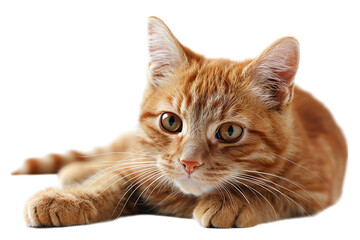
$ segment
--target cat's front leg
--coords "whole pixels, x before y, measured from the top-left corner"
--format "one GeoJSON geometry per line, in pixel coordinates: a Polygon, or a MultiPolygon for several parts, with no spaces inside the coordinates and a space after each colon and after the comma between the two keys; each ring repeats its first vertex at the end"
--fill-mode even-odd
{"type": "Polygon", "coordinates": [[[91,184],[85,185],[80,185],[76,187],[61,189],[49,188],[38,193],[29,199],[24,210],[25,220],[28,225],[34,227],[57,226],[63,226],[87,224],[97,222],[109,220],[118,217],[121,213],[121,216],[133,214],[138,211],[133,204],[128,204],[124,208],[124,203],[127,199],[126,192],[126,186],[123,181],[119,181],[119,177],[113,178],[109,175],[105,177],[101,177],[95,180],[91,184]],[[106,180],[111,178],[111,182],[106,180]]]}
{"type": "Polygon", "coordinates": [[[193,213],[194,218],[204,227],[216,227],[220,228],[243,227],[250,227],[271,220],[273,217],[276,218],[273,211],[265,206],[266,203],[259,204],[259,199],[247,196],[247,199],[235,193],[230,195],[224,194],[211,194],[201,198],[193,213]]]}
{"type": "Polygon", "coordinates": [[[28,225],[33,227],[56,226],[63,226],[85,224],[93,222],[96,222],[99,213],[94,203],[90,199],[84,198],[77,192],[64,191],[59,189],[50,188],[40,192],[28,200],[24,210],[25,220],[28,225]]]}

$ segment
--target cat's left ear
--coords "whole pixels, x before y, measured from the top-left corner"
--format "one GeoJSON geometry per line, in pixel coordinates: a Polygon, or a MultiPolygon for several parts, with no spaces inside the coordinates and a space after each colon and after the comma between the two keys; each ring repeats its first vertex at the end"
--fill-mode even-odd
{"type": "Polygon", "coordinates": [[[158,18],[154,17],[149,17],[148,22],[148,45],[150,61],[149,66],[149,79],[151,84],[158,86],[161,82],[169,79],[170,75],[174,73],[179,66],[184,63],[187,63],[187,58],[185,53],[181,45],[163,21],[158,18]]]}
{"type": "Polygon", "coordinates": [[[251,77],[259,97],[269,109],[279,109],[288,104],[292,100],[294,89],[294,78],[298,68],[299,62],[299,45],[297,39],[290,37],[286,37],[278,40],[265,50],[260,56],[256,58],[249,64],[244,73],[251,77]]]}

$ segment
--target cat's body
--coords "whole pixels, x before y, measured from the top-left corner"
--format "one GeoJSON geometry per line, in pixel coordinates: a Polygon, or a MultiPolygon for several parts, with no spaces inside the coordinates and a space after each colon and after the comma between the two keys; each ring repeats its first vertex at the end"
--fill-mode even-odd
{"type": "Polygon", "coordinates": [[[30,199],[25,208],[25,219],[30,226],[56,226],[80,224],[102,221],[125,215],[141,213],[152,213],[195,218],[204,226],[227,227],[245,227],[279,219],[316,213],[334,203],[341,194],[347,156],[346,144],[343,136],[327,109],[309,94],[294,86],[293,81],[298,63],[298,44],[293,38],[284,38],[273,44],[256,59],[238,62],[221,59],[207,59],[182,46],[161,21],[155,18],[149,18],[149,46],[150,52],[149,85],[145,92],[140,118],[140,128],[116,141],[111,145],[86,154],[71,152],[65,155],[50,155],[43,159],[30,159],[16,174],[61,172],[59,177],[65,189],[48,189],[39,193],[30,199]]]}

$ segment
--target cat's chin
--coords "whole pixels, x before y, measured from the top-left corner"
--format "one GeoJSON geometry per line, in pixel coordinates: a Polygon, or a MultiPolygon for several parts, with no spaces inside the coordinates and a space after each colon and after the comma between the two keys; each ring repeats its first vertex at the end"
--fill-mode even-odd
{"type": "Polygon", "coordinates": [[[196,196],[200,196],[209,192],[213,190],[213,187],[209,186],[211,185],[204,184],[192,178],[184,177],[174,181],[176,185],[180,188],[180,190],[186,194],[191,194],[196,196]]]}

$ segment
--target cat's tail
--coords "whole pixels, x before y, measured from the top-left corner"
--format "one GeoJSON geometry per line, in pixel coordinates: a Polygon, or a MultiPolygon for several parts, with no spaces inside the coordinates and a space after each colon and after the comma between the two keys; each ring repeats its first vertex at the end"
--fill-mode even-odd
{"type": "Polygon", "coordinates": [[[28,174],[50,174],[57,173],[61,168],[70,163],[78,161],[87,161],[89,158],[86,157],[86,155],[76,151],[70,151],[65,154],[50,154],[42,158],[30,158],[26,160],[20,168],[10,174],[13,175],[28,174]]]}
{"type": "Polygon", "coordinates": [[[71,163],[75,162],[79,162],[90,161],[97,159],[110,160],[114,159],[117,160],[121,157],[120,153],[123,154],[127,154],[130,148],[136,141],[136,136],[135,132],[130,132],[117,139],[109,145],[95,148],[95,149],[89,152],[83,153],[76,151],[70,151],[64,154],[50,154],[44,157],[40,158],[31,158],[26,160],[21,167],[12,173],[12,175],[29,174],[53,174],[58,173],[60,169],[71,163]]]}

